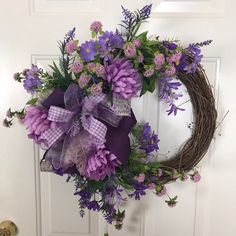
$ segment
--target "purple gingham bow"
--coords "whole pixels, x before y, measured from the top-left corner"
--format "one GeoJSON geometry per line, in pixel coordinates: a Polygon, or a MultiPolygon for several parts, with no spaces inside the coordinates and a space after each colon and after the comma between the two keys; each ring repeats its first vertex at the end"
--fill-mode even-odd
{"type": "MultiPolygon", "coordinates": [[[[97,105],[104,99],[105,95],[102,94],[96,97],[91,95],[87,97],[82,103],[78,105],[74,104],[73,108],[77,108],[78,111],[78,106],[82,107],[81,112],[76,111],[72,111],[62,108],[54,106],[51,106],[48,113],[48,120],[52,121],[52,122],[56,123],[56,127],[49,129],[43,133],[42,137],[43,141],[42,148],[47,149],[57,142],[64,134],[68,134],[73,137],[79,133],[79,123],[78,117],[80,114],[80,119],[83,127],[88,133],[92,135],[96,144],[102,144],[107,140],[105,140],[107,128],[104,124],[92,116],[92,112],[97,105]]],[[[68,90],[65,95],[65,97],[67,96],[68,90]]],[[[73,89],[70,86],[69,89],[73,89]]]]}

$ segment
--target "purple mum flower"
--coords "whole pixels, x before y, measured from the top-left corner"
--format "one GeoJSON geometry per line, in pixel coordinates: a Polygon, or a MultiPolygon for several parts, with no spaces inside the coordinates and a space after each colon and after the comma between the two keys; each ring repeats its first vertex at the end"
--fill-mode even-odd
{"type": "Polygon", "coordinates": [[[97,147],[97,152],[92,156],[88,159],[86,167],[86,176],[91,179],[98,180],[96,181],[104,179],[107,176],[111,176],[109,175],[115,174],[115,168],[121,164],[117,157],[112,153],[108,150],[106,150],[104,145],[102,145],[97,147]]]}
{"type": "Polygon", "coordinates": [[[97,53],[95,46],[95,42],[92,40],[88,41],[84,42],[86,43],[81,44],[80,53],[81,57],[87,62],[91,62],[90,61],[94,60],[94,58],[97,53]]]}
{"type": "Polygon", "coordinates": [[[113,92],[118,94],[122,96],[123,98],[128,99],[129,99],[137,95],[141,88],[140,74],[138,73],[136,69],[134,69],[132,63],[128,60],[123,58],[121,59],[117,59],[112,62],[112,64],[105,67],[106,73],[105,79],[110,83],[111,83],[113,92]]]}
{"type": "Polygon", "coordinates": [[[36,142],[35,143],[39,144],[42,142],[41,135],[47,130],[55,126],[55,123],[48,120],[47,117],[47,111],[41,107],[37,106],[30,106],[26,108],[26,114],[24,119],[23,122],[27,127],[28,133],[29,131],[28,136],[29,138],[34,140],[36,142]]]}

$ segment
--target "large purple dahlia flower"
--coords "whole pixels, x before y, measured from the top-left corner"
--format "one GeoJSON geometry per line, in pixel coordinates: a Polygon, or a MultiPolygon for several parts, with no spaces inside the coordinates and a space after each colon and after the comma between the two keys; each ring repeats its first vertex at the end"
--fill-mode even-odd
{"type": "Polygon", "coordinates": [[[29,138],[34,140],[36,142],[34,143],[40,144],[42,140],[41,137],[41,136],[44,132],[50,128],[55,125],[55,124],[47,119],[47,112],[44,108],[37,106],[30,106],[26,108],[26,115],[23,121],[24,123],[27,127],[28,132],[28,136],[29,138]]]}
{"type": "Polygon", "coordinates": [[[123,58],[121,59],[115,59],[112,63],[112,64],[105,67],[106,73],[105,79],[111,84],[113,92],[118,94],[122,96],[123,98],[128,99],[129,99],[137,95],[141,88],[141,82],[140,75],[129,60],[123,58]]]}
{"type": "Polygon", "coordinates": [[[97,180],[101,180],[105,178],[106,176],[110,176],[111,174],[115,174],[115,171],[116,167],[120,165],[120,162],[116,156],[108,150],[106,150],[104,145],[99,146],[97,148],[97,152],[92,156],[88,159],[86,167],[86,173],[85,175],[91,179],[97,180]]]}

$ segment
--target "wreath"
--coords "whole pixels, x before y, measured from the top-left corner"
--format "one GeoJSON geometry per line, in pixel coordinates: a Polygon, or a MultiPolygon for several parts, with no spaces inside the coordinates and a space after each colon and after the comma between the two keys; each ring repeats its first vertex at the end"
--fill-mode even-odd
{"type": "Polygon", "coordinates": [[[166,203],[171,207],[175,206],[177,202],[177,196],[171,197],[167,194],[166,184],[179,180],[184,181],[190,179],[194,182],[198,182],[201,177],[196,166],[206,152],[214,135],[217,115],[213,94],[207,77],[200,63],[202,58],[201,47],[211,44],[211,40],[198,43],[190,44],[186,47],[181,46],[178,40],[162,40],[158,37],[149,39],[148,32],[139,33],[140,25],[150,17],[152,5],[146,5],[142,9],[132,12],[122,7],[123,19],[121,23],[121,32],[117,30],[115,32],[103,31],[101,21],[94,21],[90,27],[92,39],[81,44],[75,38],[75,28],[69,31],[59,45],[61,53],[59,65],[54,62],[51,66],[52,72],[46,72],[35,65],[14,75],[15,80],[22,83],[27,92],[31,93],[32,97],[23,109],[16,111],[8,110],[4,125],[8,127],[12,125],[14,117],[18,118],[25,124],[28,131],[28,137],[46,151],[40,165],[42,171],[47,171],[62,175],[68,174],[68,181],[73,181],[75,185],[75,195],[79,198],[80,215],[84,216],[86,208],[90,210],[102,212],[108,223],[114,223],[117,230],[122,227],[125,211],[121,209],[121,203],[129,198],[139,199],[145,195],[147,190],[151,190],[158,196],[167,195],[166,203]],[[159,138],[148,123],[137,122],[131,107],[131,99],[143,95],[147,92],[153,92],[157,87],[159,91],[159,99],[168,104],[167,115],[174,115],[185,110],[181,106],[175,105],[182,95],[178,90],[181,85],[186,87],[193,107],[194,125],[191,138],[187,141],[176,156],[166,161],[158,161],[159,138]]]}

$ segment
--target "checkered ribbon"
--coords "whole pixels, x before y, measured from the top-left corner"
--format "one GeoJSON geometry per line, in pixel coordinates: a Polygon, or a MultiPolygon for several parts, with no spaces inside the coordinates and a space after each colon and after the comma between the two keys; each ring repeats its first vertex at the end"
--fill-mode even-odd
{"type": "MultiPolygon", "coordinates": [[[[44,141],[41,148],[47,149],[57,142],[63,135],[67,133],[71,136],[76,136],[79,132],[79,124],[75,121],[76,112],[69,111],[69,110],[54,106],[51,106],[48,113],[48,120],[52,121],[57,123],[57,127],[49,129],[43,133],[41,137],[44,141]]],[[[104,143],[107,131],[107,127],[101,122],[95,118],[91,115],[87,115],[99,102],[103,100],[103,96],[96,97],[92,96],[89,96],[82,105],[83,106],[81,116],[81,122],[83,127],[87,132],[93,136],[96,143],[104,143]]]]}
{"type": "Polygon", "coordinates": [[[94,140],[95,142],[100,144],[105,143],[106,140],[105,140],[107,129],[107,127],[101,122],[96,119],[92,116],[90,116],[86,118],[84,116],[80,118],[82,119],[81,120],[83,128],[87,131],[95,138],[94,140]]]}

